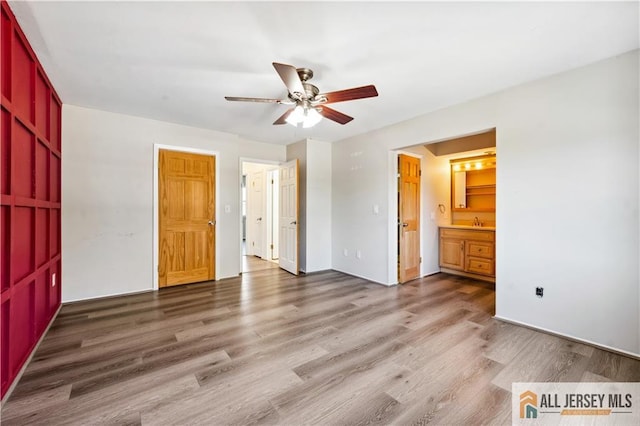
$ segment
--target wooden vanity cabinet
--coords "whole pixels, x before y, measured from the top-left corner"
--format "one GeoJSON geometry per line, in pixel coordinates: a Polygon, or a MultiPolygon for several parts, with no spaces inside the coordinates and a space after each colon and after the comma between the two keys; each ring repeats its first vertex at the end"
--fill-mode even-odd
{"type": "Polygon", "coordinates": [[[491,281],[495,281],[495,232],[492,230],[448,228],[440,228],[440,266],[442,271],[491,281]]]}

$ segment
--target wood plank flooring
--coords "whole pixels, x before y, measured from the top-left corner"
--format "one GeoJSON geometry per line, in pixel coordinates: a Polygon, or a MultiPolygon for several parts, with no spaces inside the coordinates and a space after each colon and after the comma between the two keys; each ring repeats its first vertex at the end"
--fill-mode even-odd
{"type": "Polygon", "coordinates": [[[493,285],[465,278],[441,274],[389,288],[333,271],[296,277],[277,269],[264,269],[224,281],[169,288],[156,292],[65,305],[2,411],[2,425],[119,424],[127,425],[246,424],[511,424],[511,383],[515,381],[640,381],[640,361],[492,319],[494,304],[493,285]]]}
{"type": "Polygon", "coordinates": [[[258,271],[266,269],[279,269],[278,262],[265,260],[255,256],[249,255],[242,255],[242,273],[253,272],[258,271]]]}

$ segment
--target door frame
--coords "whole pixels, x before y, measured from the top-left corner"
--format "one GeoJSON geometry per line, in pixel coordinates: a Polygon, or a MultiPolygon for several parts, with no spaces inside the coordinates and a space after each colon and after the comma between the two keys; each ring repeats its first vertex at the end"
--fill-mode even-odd
{"type": "MultiPolygon", "coordinates": [[[[214,228],[214,235],[218,235],[220,205],[219,188],[219,172],[220,168],[218,164],[219,155],[219,151],[206,150],[195,148],[154,143],[153,176],[153,251],[152,274],[153,277],[152,290],[159,290],[159,274],[158,270],[159,262],[159,184],[159,150],[166,150],[213,156],[216,160],[216,164],[214,176],[214,200],[216,215],[216,222],[214,228]]],[[[214,240],[215,272],[214,280],[218,280],[218,274],[220,269],[219,260],[218,245],[214,240]]]]}
{"type": "Polygon", "coordinates": [[[238,236],[239,240],[238,261],[238,271],[242,274],[243,261],[242,244],[242,190],[241,185],[243,173],[243,163],[248,163],[263,164],[269,166],[280,166],[283,162],[278,161],[259,159],[248,157],[239,157],[238,170],[238,215],[239,221],[238,236]]]}
{"type": "MultiPolygon", "coordinates": [[[[420,159],[421,163],[424,157],[423,155],[403,150],[390,151],[389,158],[389,165],[391,172],[389,178],[389,211],[388,232],[389,238],[388,257],[389,261],[388,266],[388,281],[392,286],[399,283],[398,265],[399,257],[397,251],[399,238],[398,225],[398,200],[397,196],[398,192],[398,162],[399,154],[403,154],[409,156],[420,159]]],[[[420,218],[418,231],[420,238],[420,255],[423,260],[420,264],[419,278],[425,277],[424,267],[425,263],[424,242],[424,237],[423,233],[424,229],[424,206],[425,198],[423,194],[425,186],[423,181],[425,174],[421,175],[420,203],[419,212],[420,218]]]]}

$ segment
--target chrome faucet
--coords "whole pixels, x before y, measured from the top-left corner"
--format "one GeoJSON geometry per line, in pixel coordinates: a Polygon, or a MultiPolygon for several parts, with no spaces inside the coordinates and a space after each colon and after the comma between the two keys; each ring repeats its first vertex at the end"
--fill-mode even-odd
{"type": "Polygon", "coordinates": [[[482,226],[482,225],[478,217],[476,217],[478,216],[474,217],[473,226],[482,226]]]}

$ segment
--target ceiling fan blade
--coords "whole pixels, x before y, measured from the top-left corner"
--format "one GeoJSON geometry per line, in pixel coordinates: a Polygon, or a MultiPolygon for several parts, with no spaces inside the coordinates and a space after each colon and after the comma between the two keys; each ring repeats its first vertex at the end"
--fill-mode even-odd
{"type": "Polygon", "coordinates": [[[286,120],[291,113],[293,112],[294,108],[292,108],[288,110],[273,123],[273,125],[279,125],[286,124],[286,120]]]}
{"type": "Polygon", "coordinates": [[[274,62],[273,65],[279,75],[284,83],[288,90],[292,95],[297,93],[302,98],[306,98],[306,93],[299,76],[295,67],[291,65],[283,64],[274,62]]]}
{"type": "Polygon", "coordinates": [[[325,103],[326,104],[334,103],[352,100],[373,97],[379,96],[374,84],[365,86],[349,89],[331,92],[318,95],[318,97],[324,97],[328,100],[325,103]]]}
{"type": "Polygon", "coordinates": [[[338,111],[328,107],[323,106],[319,109],[319,113],[326,118],[336,122],[343,125],[353,120],[353,117],[351,117],[338,111]]]}
{"type": "Polygon", "coordinates": [[[282,101],[278,99],[260,98],[238,97],[225,96],[225,99],[229,101],[233,101],[252,102],[273,103],[279,103],[282,101]]]}

